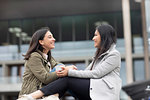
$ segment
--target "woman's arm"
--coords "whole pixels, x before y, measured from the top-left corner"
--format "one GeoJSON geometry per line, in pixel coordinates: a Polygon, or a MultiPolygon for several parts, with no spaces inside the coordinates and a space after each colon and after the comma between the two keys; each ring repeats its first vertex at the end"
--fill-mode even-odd
{"type": "Polygon", "coordinates": [[[101,63],[99,62],[95,65],[93,70],[73,70],[69,68],[63,68],[65,69],[61,72],[57,72],[57,74],[63,77],[64,76],[80,77],[81,78],[100,78],[109,73],[118,67],[119,69],[121,61],[120,54],[119,52],[113,52],[115,53],[111,53],[106,56],[101,63]]]}
{"type": "Polygon", "coordinates": [[[56,74],[56,72],[48,73],[50,72],[46,70],[45,66],[44,66],[42,61],[42,57],[38,55],[31,55],[30,59],[28,60],[26,66],[27,64],[27,68],[28,66],[31,71],[36,77],[37,78],[42,82],[42,83],[47,84],[57,79],[58,78],[56,74]]]}
{"type": "Polygon", "coordinates": [[[93,70],[78,70],[80,71],[76,70],[68,70],[68,76],[76,77],[85,78],[100,78],[109,73],[118,67],[120,67],[121,60],[120,55],[120,53],[118,52],[114,52],[112,53],[107,55],[107,56],[103,62],[102,63],[98,63],[93,70]]]}

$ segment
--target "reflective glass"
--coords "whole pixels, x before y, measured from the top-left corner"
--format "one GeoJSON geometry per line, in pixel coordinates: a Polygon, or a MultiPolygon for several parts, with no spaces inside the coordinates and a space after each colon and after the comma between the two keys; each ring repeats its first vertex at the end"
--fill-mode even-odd
{"type": "Polygon", "coordinates": [[[145,75],[144,64],[144,60],[142,59],[135,59],[133,60],[133,64],[134,68],[133,66],[134,76],[134,80],[137,81],[145,80],[145,75]]]}

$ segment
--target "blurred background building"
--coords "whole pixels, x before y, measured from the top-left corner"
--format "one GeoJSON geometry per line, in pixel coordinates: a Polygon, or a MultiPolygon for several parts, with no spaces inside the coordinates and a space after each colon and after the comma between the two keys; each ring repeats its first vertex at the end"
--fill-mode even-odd
{"type": "MultiPolygon", "coordinates": [[[[52,54],[55,59],[66,64],[75,64],[79,69],[83,69],[90,63],[95,51],[94,44],[92,40],[94,33],[95,27],[100,24],[110,24],[115,28],[118,35],[117,44],[117,48],[120,52],[122,61],[121,66],[121,72],[120,72],[123,83],[123,86],[138,81],[150,80],[149,53],[150,49],[149,45],[150,41],[150,0],[1,0],[0,3],[0,100],[16,100],[21,87],[21,83],[22,77],[24,70],[24,61],[22,55],[26,53],[31,39],[32,34],[38,29],[42,27],[49,27],[51,31],[56,39],[56,46],[54,50],[52,50],[52,54]]],[[[120,100],[128,100],[127,94],[123,91],[121,91],[120,100]]],[[[65,100],[71,100],[70,98],[65,100]]]]}

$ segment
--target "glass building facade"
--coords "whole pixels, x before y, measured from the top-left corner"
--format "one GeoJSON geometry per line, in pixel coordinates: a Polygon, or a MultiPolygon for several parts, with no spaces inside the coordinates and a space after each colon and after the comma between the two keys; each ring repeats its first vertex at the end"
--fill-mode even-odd
{"type": "MultiPolygon", "coordinates": [[[[123,86],[128,84],[127,80],[127,76],[128,72],[126,70],[126,61],[124,31],[123,24],[124,26],[123,20],[122,7],[121,0],[117,0],[111,1],[107,4],[106,3],[107,0],[99,0],[93,1],[87,0],[88,4],[89,12],[80,8],[80,5],[79,7],[82,11],[78,13],[76,10],[69,8],[72,3],[69,1],[67,6],[61,6],[62,10],[60,15],[54,13],[50,15],[43,12],[45,14],[42,16],[36,15],[36,12],[32,12],[33,16],[28,15],[28,17],[24,16],[13,16],[8,18],[4,18],[1,14],[0,17],[0,87],[6,86],[6,83],[11,83],[7,85],[15,84],[20,86],[22,77],[24,70],[24,63],[22,55],[27,51],[32,34],[38,29],[42,27],[49,27],[54,36],[56,40],[56,48],[52,52],[53,56],[59,61],[65,64],[73,64],[79,67],[77,69],[84,69],[91,61],[91,57],[94,55],[95,49],[93,45],[92,38],[94,34],[95,27],[100,24],[108,24],[112,25],[115,29],[117,33],[117,49],[120,51],[122,59],[121,66],[121,71],[120,73],[122,81],[123,86]],[[90,8],[90,3],[93,3],[96,8],[102,10],[96,12],[94,8],[90,8]],[[20,31],[16,32],[11,32],[16,29],[20,31]],[[68,8],[65,13],[63,8],[68,8]],[[72,13],[69,13],[71,9],[72,13]],[[98,2],[94,4],[93,2],[98,2]],[[118,8],[114,7],[117,6],[118,8]]],[[[145,74],[144,45],[142,22],[141,2],[136,2],[139,0],[129,0],[130,7],[130,17],[131,31],[132,59],[133,65],[132,63],[133,73],[133,82],[139,81],[146,80],[145,74]]],[[[12,89],[10,92],[6,89],[0,91],[0,96],[1,96],[0,100],[16,100],[18,93],[20,88],[16,89],[12,89]]],[[[150,36],[149,12],[149,8],[150,0],[145,0],[146,16],[148,39],[150,36]]],[[[126,92],[121,91],[120,100],[128,100],[128,96],[124,93],[126,92]]],[[[6,9],[2,4],[7,4],[13,6],[13,2],[5,1],[7,2],[2,1],[0,7],[6,9]]],[[[22,3],[24,5],[30,2],[30,1],[26,2],[14,1],[14,5],[22,3]]],[[[58,8],[52,6],[54,12],[57,12],[58,8]]],[[[40,0],[35,3],[40,4],[40,0]]],[[[77,1],[77,2],[82,4],[82,1],[77,1]]],[[[65,0],[61,1],[65,3],[65,0]]],[[[50,4],[48,1],[44,1],[50,4]]],[[[32,3],[36,1],[31,1],[32,3]]],[[[32,8],[35,9],[35,7],[32,8]]]]}

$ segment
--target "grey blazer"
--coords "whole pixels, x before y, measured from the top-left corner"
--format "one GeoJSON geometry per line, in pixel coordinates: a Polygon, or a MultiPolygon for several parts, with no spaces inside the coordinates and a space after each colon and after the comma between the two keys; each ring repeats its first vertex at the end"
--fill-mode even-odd
{"type": "Polygon", "coordinates": [[[109,50],[98,57],[98,59],[95,63],[92,70],[90,70],[91,66],[93,62],[84,70],[69,70],[68,75],[69,76],[83,78],[90,78],[90,94],[89,94],[92,100],[119,100],[120,96],[119,97],[120,93],[121,87],[122,82],[120,78],[120,70],[121,60],[120,53],[115,49],[115,45],[113,44],[109,50]]]}

